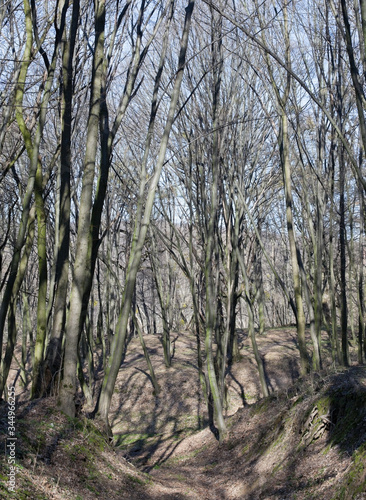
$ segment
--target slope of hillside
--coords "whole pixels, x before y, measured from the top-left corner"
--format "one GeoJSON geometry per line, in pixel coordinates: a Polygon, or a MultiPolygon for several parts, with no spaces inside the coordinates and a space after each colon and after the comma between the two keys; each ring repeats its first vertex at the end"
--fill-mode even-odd
{"type": "MultiPolygon", "coordinates": [[[[154,483],[151,478],[127,462],[107,441],[92,422],[83,417],[79,419],[71,419],[58,412],[55,399],[49,398],[18,406],[16,423],[16,456],[17,470],[15,478],[15,493],[10,492],[9,483],[10,466],[6,457],[2,457],[0,483],[0,498],[8,499],[27,500],[55,499],[92,500],[97,498],[113,500],[126,498],[146,500],[164,498],[165,489],[161,486],[156,493],[154,483]]],[[[6,434],[6,405],[2,404],[0,409],[2,426],[1,447],[5,447],[4,438],[6,434]]]]}
{"type": "Polygon", "coordinates": [[[364,368],[354,368],[317,380],[299,382],[283,392],[242,409],[229,419],[229,435],[221,447],[202,441],[199,447],[195,447],[195,438],[188,438],[191,442],[190,450],[185,445],[186,455],[179,449],[157,469],[153,466],[151,475],[169,485],[175,477],[180,483],[183,491],[187,491],[187,498],[247,500],[274,499],[337,499],[366,498],[366,374],[364,368]]]}
{"type": "MultiPolygon", "coordinates": [[[[16,451],[17,470],[15,495],[7,491],[9,468],[6,458],[1,461],[0,498],[72,500],[87,499],[175,499],[226,500],[287,499],[366,499],[366,375],[364,367],[353,367],[347,370],[330,371],[302,380],[297,377],[298,361],[293,330],[273,330],[258,340],[272,392],[270,398],[260,399],[260,390],[247,337],[241,337],[242,360],[234,366],[228,377],[228,397],[227,420],[229,433],[221,447],[208,428],[204,402],[201,398],[194,363],[194,339],[186,334],[177,340],[173,366],[169,371],[164,367],[158,339],[148,336],[147,343],[161,389],[160,396],[155,396],[137,342],[132,341],[118,380],[112,406],[111,420],[115,436],[115,446],[111,446],[92,421],[82,414],[74,421],[59,413],[53,397],[28,403],[25,394],[18,391],[16,429],[17,436],[16,451]]],[[[0,405],[1,447],[5,450],[7,426],[7,408],[3,401],[0,405]]]]}

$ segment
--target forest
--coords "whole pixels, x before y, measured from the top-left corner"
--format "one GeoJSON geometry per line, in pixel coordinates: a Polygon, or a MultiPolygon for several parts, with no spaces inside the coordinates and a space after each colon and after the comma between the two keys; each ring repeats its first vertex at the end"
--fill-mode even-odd
{"type": "MultiPolygon", "coordinates": [[[[313,403],[317,390],[322,396],[300,425],[306,450],[319,438],[335,443],[352,442],[347,468],[359,461],[357,491],[333,498],[354,498],[366,490],[366,376],[363,368],[366,356],[365,302],[366,224],[366,0],[18,0],[0,0],[0,399],[4,420],[14,393],[21,430],[25,409],[40,404],[40,419],[48,419],[48,410],[68,422],[79,422],[98,433],[98,438],[133,453],[122,435],[134,418],[117,405],[142,396],[141,412],[173,399],[169,384],[178,379],[175,397],[184,408],[184,381],[194,390],[200,409],[191,430],[205,432],[217,450],[229,449],[235,411],[228,412],[234,381],[242,392],[236,410],[253,404],[268,405],[261,418],[270,422],[279,411],[279,389],[286,389],[287,405],[304,390],[313,403]],[[284,376],[292,379],[283,386],[271,377],[268,353],[285,343],[292,350],[284,376]],[[329,396],[329,387],[346,387],[342,373],[354,392],[350,398],[329,396]],[[246,389],[248,365],[256,391],[251,402],[246,389]],[[319,402],[331,398],[335,407],[321,411],[319,402]],[[341,440],[340,415],[349,424],[341,440]],[[347,413],[355,402],[357,416],[347,413]],[[348,433],[357,428],[356,442],[348,433]]],[[[282,492],[216,492],[196,498],[286,498],[282,492]]],[[[114,498],[195,498],[194,494],[130,492],[114,498]]],[[[325,491],[317,491],[313,498],[328,498],[325,491]]],[[[54,496],[30,496],[23,498],[62,498],[54,496]]],[[[33,472],[41,455],[36,450],[33,472]]]]}

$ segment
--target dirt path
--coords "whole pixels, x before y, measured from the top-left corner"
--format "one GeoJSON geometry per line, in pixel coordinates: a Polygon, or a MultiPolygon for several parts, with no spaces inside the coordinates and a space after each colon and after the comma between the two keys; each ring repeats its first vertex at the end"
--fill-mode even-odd
{"type": "MultiPolygon", "coordinates": [[[[161,390],[160,396],[156,397],[153,392],[153,387],[138,339],[133,339],[128,348],[125,360],[119,375],[112,401],[110,419],[116,443],[134,463],[147,470],[159,465],[181,449],[181,439],[206,427],[208,419],[206,406],[199,383],[196,359],[196,341],[194,336],[185,333],[175,337],[172,368],[167,369],[164,364],[161,343],[156,336],[146,336],[146,342],[161,390]]],[[[284,389],[295,382],[299,375],[299,367],[295,333],[293,328],[272,329],[258,339],[258,346],[264,362],[268,383],[271,393],[284,389]]],[[[228,388],[226,416],[234,415],[238,409],[255,402],[261,397],[261,389],[256,366],[249,339],[245,333],[239,333],[239,343],[242,359],[232,367],[226,378],[228,388]]]]}

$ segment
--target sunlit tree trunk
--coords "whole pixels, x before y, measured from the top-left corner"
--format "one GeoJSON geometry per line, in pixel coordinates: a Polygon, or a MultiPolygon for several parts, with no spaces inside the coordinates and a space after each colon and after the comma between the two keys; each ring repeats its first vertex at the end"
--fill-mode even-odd
{"type": "Polygon", "coordinates": [[[162,317],[163,333],[162,340],[164,356],[164,359],[166,367],[171,367],[171,350],[170,331],[171,325],[169,320],[170,294],[169,286],[165,293],[164,290],[160,268],[160,262],[158,261],[156,243],[154,234],[151,231],[151,250],[149,253],[153,274],[157,292],[162,317]]]}
{"type": "Polygon", "coordinates": [[[309,371],[309,361],[305,338],[305,317],[302,297],[300,273],[297,255],[297,251],[293,218],[293,203],[291,181],[291,172],[289,156],[288,123],[287,117],[285,111],[283,110],[281,118],[279,141],[283,174],[285,189],[286,213],[287,227],[289,241],[292,269],[295,299],[297,314],[297,334],[300,356],[301,372],[304,374],[309,371]]]}
{"type": "MultiPolygon", "coordinates": [[[[32,163],[27,185],[23,200],[22,206],[23,210],[11,264],[9,276],[5,289],[0,310],[0,360],[2,353],[4,328],[9,305],[11,300],[14,283],[16,279],[19,264],[21,256],[21,252],[26,234],[27,226],[33,191],[35,174],[37,166],[38,156],[37,154],[37,161],[32,163]]],[[[30,6],[28,0],[24,0],[25,27],[26,33],[26,41],[21,65],[17,83],[15,96],[16,116],[17,122],[25,141],[29,154],[32,154],[32,147],[30,135],[24,121],[23,114],[23,99],[25,90],[23,82],[25,82],[28,70],[31,60],[33,41],[32,23],[30,6]]]]}
{"type": "Polygon", "coordinates": [[[132,315],[139,338],[144,354],[146,362],[147,363],[152,382],[154,389],[154,396],[158,396],[160,392],[160,387],[158,383],[152,363],[149,354],[148,350],[145,343],[141,325],[138,320],[136,316],[134,311],[132,311],[132,315]]]}
{"type": "Polygon", "coordinates": [[[5,354],[1,362],[0,369],[0,395],[3,393],[10,368],[17,336],[16,319],[16,307],[17,297],[21,287],[27,267],[33,244],[35,231],[35,207],[33,206],[30,210],[27,227],[27,235],[22,256],[19,264],[17,273],[12,290],[12,293],[9,308],[11,311],[8,318],[8,339],[5,354]]]}
{"type": "MultiPolygon", "coordinates": [[[[301,287],[301,280],[297,252],[297,248],[293,216],[293,202],[289,143],[288,120],[286,110],[291,86],[292,76],[287,72],[284,88],[281,96],[281,91],[275,79],[271,65],[268,53],[266,53],[267,66],[269,71],[272,84],[276,97],[277,107],[279,114],[279,122],[278,141],[280,154],[280,158],[284,184],[286,212],[287,229],[290,251],[295,301],[297,314],[296,319],[297,331],[297,335],[300,357],[301,372],[304,374],[309,371],[309,360],[305,338],[305,318],[301,287]]],[[[283,10],[283,34],[285,42],[285,53],[286,65],[290,68],[290,44],[287,7],[284,3],[283,10]]]]}
{"type": "Polygon", "coordinates": [[[73,78],[73,62],[75,43],[79,18],[79,0],[74,0],[69,39],[65,29],[63,41],[62,69],[61,120],[61,149],[60,166],[58,172],[58,180],[59,190],[57,194],[58,211],[59,219],[57,225],[58,234],[56,235],[57,243],[55,259],[56,263],[55,272],[55,284],[56,290],[54,304],[53,323],[46,358],[46,365],[54,383],[56,375],[60,374],[62,354],[62,342],[66,318],[69,270],[70,217],[70,209],[71,199],[70,195],[72,116],[73,78]]]}
{"type": "Polygon", "coordinates": [[[96,3],[95,18],[95,38],[89,115],[88,120],[86,146],[79,214],[77,239],[73,279],[70,298],[70,308],[66,328],[66,335],[63,380],[61,385],[60,400],[61,409],[71,417],[75,417],[75,405],[74,398],[76,391],[79,336],[81,324],[81,316],[83,304],[83,300],[86,284],[86,278],[89,272],[87,265],[91,263],[88,257],[91,219],[93,188],[95,174],[98,139],[100,110],[100,103],[104,61],[105,0],[100,0],[96,3]]]}
{"type": "MultiPolygon", "coordinates": [[[[40,107],[35,135],[32,137],[24,118],[23,101],[25,93],[25,83],[30,63],[32,59],[33,41],[33,27],[31,10],[30,5],[28,0],[24,0],[24,9],[26,33],[26,43],[16,88],[15,101],[15,114],[17,123],[25,145],[30,164],[27,185],[22,203],[22,213],[11,263],[9,278],[6,286],[0,311],[0,356],[2,351],[2,343],[4,327],[7,313],[9,305],[14,299],[15,284],[18,279],[19,273],[19,265],[21,258],[21,253],[25,239],[31,206],[32,198],[37,170],[40,166],[39,155],[40,146],[43,135],[52,86],[54,80],[56,64],[58,57],[58,49],[60,41],[59,33],[57,35],[54,44],[54,50],[51,62],[50,64],[47,59],[46,70],[46,76],[43,93],[41,98],[40,107]]],[[[63,30],[67,8],[67,4],[64,4],[61,12],[60,31],[63,30]]],[[[11,343],[8,342],[7,350],[11,347],[11,343]]],[[[9,350],[6,358],[7,360],[9,356],[9,350]]]]}
{"type": "Polygon", "coordinates": [[[165,54],[163,50],[155,85],[148,138],[145,147],[145,155],[146,159],[143,164],[141,179],[140,193],[138,203],[134,234],[126,276],[126,280],[116,333],[113,339],[112,352],[107,365],[103,382],[96,409],[97,416],[106,426],[109,431],[108,413],[115,383],[117,377],[124,351],[129,316],[135,287],[137,273],[140,265],[143,248],[150,221],[157,186],[163,166],[169,138],[177,105],[185,65],[189,31],[194,4],[194,1],[189,1],[186,11],[185,22],[181,42],[177,74],[171,96],[168,114],[161,142],[154,173],[149,186],[147,196],[145,192],[146,178],[146,162],[152,136],[156,112],[157,93],[159,87],[161,74],[165,60],[165,54]],[[142,208],[146,199],[145,208],[142,208]]]}
{"type": "Polygon", "coordinates": [[[255,334],[254,320],[253,303],[250,293],[249,282],[247,273],[244,262],[241,255],[238,252],[240,267],[244,281],[245,291],[245,300],[247,305],[248,317],[248,329],[253,351],[257,366],[262,390],[263,397],[269,396],[269,391],[265,373],[263,360],[259,352],[255,334]]]}
{"type": "Polygon", "coordinates": [[[334,200],[335,168],[335,143],[333,143],[331,150],[331,167],[332,171],[331,176],[331,184],[330,189],[331,193],[330,198],[331,202],[330,209],[329,250],[329,289],[331,305],[330,307],[331,311],[331,328],[332,358],[334,365],[336,361],[341,364],[341,351],[339,341],[337,320],[336,299],[335,270],[334,272],[334,222],[335,204],[334,200]]]}
{"type": "Polygon", "coordinates": [[[46,229],[46,218],[45,207],[43,198],[42,179],[42,168],[39,161],[36,175],[35,186],[35,202],[37,217],[37,226],[38,230],[37,235],[38,261],[39,270],[38,289],[37,316],[37,329],[33,361],[33,380],[31,392],[31,398],[39,397],[42,392],[42,385],[44,385],[43,376],[43,366],[46,337],[47,319],[47,289],[48,279],[46,246],[47,242],[46,229]]]}

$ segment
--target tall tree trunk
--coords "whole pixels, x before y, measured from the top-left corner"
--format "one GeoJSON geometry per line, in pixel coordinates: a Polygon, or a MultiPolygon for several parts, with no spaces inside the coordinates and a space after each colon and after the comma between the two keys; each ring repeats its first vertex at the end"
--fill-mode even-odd
{"type": "Polygon", "coordinates": [[[95,21],[95,39],[91,88],[90,106],[87,130],[86,150],[85,154],[78,226],[78,230],[73,279],[70,298],[70,309],[67,322],[66,332],[63,381],[61,385],[60,398],[60,404],[62,411],[71,417],[75,417],[75,405],[74,398],[76,391],[79,336],[81,326],[84,292],[85,292],[87,276],[89,272],[88,265],[90,265],[89,246],[93,189],[95,173],[100,111],[100,104],[104,59],[105,0],[96,1],[95,21]]]}
{"type": "MultiPolygon", "coordinates": [[[[348,330],[347,290],[346,269],[346,237],[345,214],[345,177],[346,173],[345,156],[345,149],[343,144],[339,140],[338,147],[339,173],[339,236],[340,258],[340,290],[341,312],[341,333],[342,355],[342,364],[349,367],[348,330]]],[[[338,59],[337,97],[337,114],[339,128],[343,133],[344,125],[344,117],[343,92],[342,90],[343,82],[341,46],[339,40],[338,59]]],[[[348,51],[351,61],[352,57],[349,46],[347,42],[348,51]]],[[[352,72],[354,84],[356,82],[354,72],[352,72]]],[[[344,2],[341,0],[342,6],[344,2]]]]}
{"type": "MultiPolygon", "coordinates": [[[[259,335],[264,334],[265,330],[265,298],[263,282],[262,257],[262,253],[258,239],[256,237],[256,245],[254,259],[255,259],[254,264],[255,281],[257,292],[258,318],[259,322],[259,335]]],[[[260,221],[258,229],[259,234],[261,234],[261,223],[260,221]]]]}
{"type": "Polygon", "coordinates": [[[61,128],[61,150],[60,167],[58,171],[58,182],[59,186],[58,199],[58,208],[59,219],[57,225],[58,229],[56,255],[55,284],[56,289],[54,305],[53,325],[46,355],[46,365],[51,375],[50,379],[54,381],[56,375],[61,373],[62,343],[66,317],[69,269],[70,218],[70,206],[71,202],[70,195],[71,154],[72,118],[73,92],[73,61],[80,7],[79,0],[74,0],[69,39],[67,39],[66,30],[64,32],[62,61],[61,128]]]}
{"type": "Polygon", "coordinates": [[[145,343],[141,326],[136,316],[134,311],[132,311],[132,317],[135,324],[136,329],[138,333],[139,338],[144,354],[146,362],[147,363],[151,378],[152,383],[154,388],[154,396],[158,396],[160,392],[160,387],[158,383],[152,363],[145,343]]]}
{"type": "MultiPolygon", "coordinates": [[[[47,75],[41,100],[37,126],[33,141],[23,114],[23,102],[27,72],[32,58],[33,32],[33,27],[31,10],[30,5],[28,0],[24,0],[24,8],[26,32],[26,44],[16,89],[15,99],[16,109],[15,113],[17,123],[25,144],[27,153],[30,163],[27,185],[22,204],[22,214],[19,226],[13,253],[9,277],[0,310],[0,358],[2,353],[3,332],[7,313],[10,303],[14,304],[16,285],[18,279],[19,269],[19,264],[21,261],[21,253],[25,238],[30,214],[32,197],[37,173],[37,168],[40,168],[39,152],[44,130],[46,117],[54,78],[60,40],[60,34],[64,29],[66,13],[68,8],[68,3],[65,2],[61,10],[61,17],[60,28],[56,36],[53,55],[51,63],[46,65],[47,75]]],[[[6,383],[3,379],[2,383],[6,383]]]]}
{"type": "MultiPolygon", "coordinates": [[[[16,278],[21,257],[21,252],[26,235],[30,208],[33,191],[35,174],[37,169],[38,155],[36,162],[32,162],[25,193],[23,198],[22,209],[22,215],[14,248],[10,269],[9,277],[5,289],[0,309],[0,360],[2,356],[3,340],[4,330],[8,308],[12,299],[13,288],[16,278]]],[[[28,0],[24,0],[24,11],[25,19],[26,41],[22,61],[16,85],[15,99],[16,111],[16,119],[20,130],[23,136],[27,149],[28,155],[32,156],[32,147],[30,134],[25,124],[23,116],[23,101],[25,89],[24,83],[26,78],[31,59],[33,40],[33,31],[30,6],[28,0]]]]}
{"type": "Polygon", "coordinates": [[[279,139],[281,157],[281,163],[283,175],[285,190],[286,211],[287,229],[289,241],[292,269],[295,299],[297,314],[297,336],[300,354],[300,362],[302,375],[309,371],[309,360],[305,338],[305,317],[302,298],[300,273],[297,255],[297,249],[294,226],[293,219],[293,202],[291,182],[291,171],[289,155],[288,120],[285,111],[282,111],[279,139]]]}
{"type": "Polygon", "coordinates": [[[330,197],[331,202],[330,211],[329,259],[329,289],[331,304],[331,328],[332,358],[334,365],[336,361],[341,364],[341,351],[339,341],[337,322],[336,299],[335,273],[334,270],[334,232],[333,225],[335,208],[334,210],[334,191],[335,161],[334,154],[335,145],[333,142],[331,150],[331,166],[332,170],[331,177],[331,184],[330,188],[331,192],[330,197]]]}
{"type": "Polygon", "coordinates": [[[162,278],[159,263],[157,259],[157,251],[155,237],[151,230],[151,249],[149,253],[152,269],[160,306],[162,318],[163,332],[162,340],[164,356],[164,359],[166,367],[171,367],[171,353],[170,330],[171,327],[169,319],[170,295],[170,290],[164,293],[162,278]]]}
{"type": "Polygon", "coordinates": [[[365,338],[365,329],[364,306],[364,253],[365,249],[364,242],[364,224],[365,206],[363,193],[362,188],[359,184],[360,213],[360,229],[359,252],[359,259],[358,282],[358,314],[359,318],[358,333],[358,360],[359,364],[363,364],[363,359],[365,344],[364,346],[365,338]]]}
{"type": "Polygon", "coordinates": [[[28,342],[28,336],[31,344],[30,334],[31,330],[31,325],[29,313],[29,306],[27,293],[23,292],[22,301],[23,305],[22,310],[23,321],[22,324],[22,347],[21,364],[20,362],[21,370],[20,374],[21,380],[21,385],[26,388],[27,384],[27,375],[26,366],[27,362],[28,342]]]}
{"type": "Polygon", "coordinates": [[[44,363],[43,365],[46,338],[47,318],[47,286],[48,282],[46,246],[47,242],[46,235],[46,215],[43,197],[42,182],[42,169],[41,164],[39,161],[36,175],[35,186],[35,201],[37,217],[37,227],[38,229],[37,240],[39,271],[38,290],[37,317],[37,330],[33,362],[33,380],[31,392],[31,399],[41,396],[43,390],[44,380],[44,363]]]}
{"type": "Polygon", "coordinates": [[[249,283],[248,277],[244,262],[242,257],[237,250],[241,270],[244,281],[245,289],[245,300],[247,304],[248,318],[248,330],[252,345],[254,355],[257,365],[259,376],[260,381],[262,389],[263,397],[269,396],[269,391],[265,373],[263,360],[260,355],[257,344],[255,334],[253,305],[252,300],[250,296],[249,283]]]}
{"type": "Polygon", "coordinates": [[[345,214],[345,163],[344,159],[343,146],[339,145],[341,149],[340,154],[340,160],[339,164],[340,172],[340,196],[339,203],[340,223],[339,232],[340,254],[340,275],[341,305],[341,327],[342,349],[342,364],[349,367],[348,331],[347,310],[347,290],[346,286],[347,282],[346,277],[346,237],[345,214]]]}
{"type": "Polygon", "coordinates": [[[22,257],[18,267],[18,271],[14,283],[9,307],[10,307],[11,312],[8,319],[8,337],[5,355],[1,361],[0,370],[0,398],[4,390],[6,382],[8,376],[13,355],[17,332],[16,327],[16,304],[17,298],[27,267],[33,244],[35,229],[35,207],[33,206],[30,211],[28,220],[27,231],[27,236],[22,257]]]}
{"type": "Polygon", "coordinates": [[[222,340],[216,338],[221,334],[218,330],[219,317],[218,297],[215,292],[218,285],[215,281],[215,271],[214,266],[216,247],[215,234],[217,230],[218,210],[219,166],[219,105],[222,65],[222,46],[221,37],[217,42],[215,38],[221,31],[222,27],[220,18],[220,32],[214,27],[213,12],[211,12],[211,41],[213,76],[212,117],[213,136],[211,169],[212,171],[210,205],[208,216],[205,256],[205,266],[206,306],[205,310],[206,322],[205,344],[206,356],[206,365],[211,395],[214,407],[214,415],[219,435],[219,441],[223,440],[227,431],[223,413],[224,388],[219,386],[215,368],[213,346],[213,338],[217,339],[217,357],[221,356],[221,367],[226,363],[226,352],[222,350],[222,340]]]}
{"type": "MultiPolygon", "coordinates": [[[[133,241],[127,270],[125,287],[122,299],[122,305],[117,326],[117,330],[113,339],[112,352],[107,365],[100,394],[97,402],[96,411],[98,417],[105,425],[109,431],[108,413],[115,383],[117,377],[124,351],[128,321],[130,313],[132,299],[135,287],[137,273],[140,265],[143,248],[150,221],[157,186],[163,166],[170,133],[178,100],[185,65],[189,30],[195,1],[190,0],[187,7],[184,27],[182,36],[176,80],[171,95],[170,105],[157,159],[155,170],[148,189],[147,198],[145,192],[146,176],[141,181],[140,194],[138,202],[138,212],[142,213],[144,201],[146,197],[145,209],[141,218],[137,214],[133,241]]],[[[158,74],[154,91],[151,117],[155,122],[157,90],[161,78],[158,74]]],[[[160,65],[160,72],[162,71],[165,60],[165,53],[160,65]]],[[[149,136],[147,147],[151,140],[149,136]]],[[[154,130],[149,130],[151,135],[154,130]]]]}

